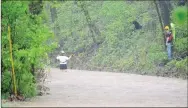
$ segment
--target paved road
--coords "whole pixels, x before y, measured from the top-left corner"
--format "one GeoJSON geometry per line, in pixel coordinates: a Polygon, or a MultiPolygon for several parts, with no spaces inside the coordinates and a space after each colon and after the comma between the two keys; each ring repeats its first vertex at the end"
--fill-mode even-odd
{"type": "Polygon", "coordinates": [[[36,98],[29,102],[24,102],[14,103],[14,106],[48,106],[48,107],[52,106],[75,107],[153,107],[162,107],[160,106],[167,107],[187,107],[187,80],[185,80],[170,78],[159,77],[138,75],[132,74],[120,73],[98,72],[90,71],[72,70],[68,70],[68,72],[63,72],[58,69],[52,68],[51,71],[51,77],[48,79],[52,81],[48,85],[50,88],[50,95],[41,96],[36,98]]]}

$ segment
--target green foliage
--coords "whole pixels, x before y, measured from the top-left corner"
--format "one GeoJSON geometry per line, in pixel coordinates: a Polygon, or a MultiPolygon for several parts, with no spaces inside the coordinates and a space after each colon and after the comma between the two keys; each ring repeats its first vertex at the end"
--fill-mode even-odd
{"type": "Polygon", "coordinates": [[[178,38],[176,41],[175,46],[175,50],[178,52],[182,52],[186,51],[187,47],[186,43],[187,45],[187,37],[184,38],[178,38]]]}
{"type": "Polygon", "coordinates": [[[11,87],[10,84],[11,83],[12,83],[11,77],[11,73],[9,72],[3,72],[2,79],[3,83],[1,87],[2,87],[2,93],[6,93],[10,92],[11,87]]]}
{"type": "Polygon", "coordinates": [[[18,86],[19,90],[19,91],[23,96],[28,97],[32,97],[36,95],[36,86],[34,82],[34,78],[32,77],[34,77],[29,71],[28,73],[26,69],[25,72],[22,72],[21,76],[16,77],[19,78],[20,81],[18,86]]]}
{"type": "Polygon", "coordinates": [[[174,46],[174,52],[177,58],[178,57],[182,55],[182,54],[187,53],[188,49],[187,51],[188,48],[187,43],[188,36],[187,31],[187,22],[183,23],[185,24],[179,24],[175,25],[176,35],[176,40],[173,42],[174,46]]]}
{"type": "Polygon", "coordinates": [[[9,24],[11,28],[11,37],[12,41],[13,53],[14,66],[16,77],[17,82],[16,82],[18,89],[18,93],[23,95],[26,97],[31,97],[36,95],[36,87],[34,79],[35,79],[33,75],[31,74],[32,72],[32,64],[34,67],[36,72],[38,68],[43,68],[46,63],[47,56],[44,56],[49,52],[57,46],[53,41],[53,36],[49,29],[43,22],[45,17],[43,11],[41,14],[37,15],[33,15],[28,12],[29,10],[29,1],[6,1],[2,2],[2,46],[1,48],[3,57],[2,60],[2,79],[3,77],[2,84],[2,93],[12,92],[10,87],[12,86],[10,82],[11,77],[10,74],[12,70],[10,59],[9,43],[7,34],[8,32],[7,28],[9,24]],[[51,40],[51,42],[47,41],[51,40]]]}
{"type": "Polygon", "coordinates": [[[173,60],[166,65],[166,68],[170,70],[175,70],[174,73],[175,73],[177,77],[181,77],[182,78],[187,79],[188,75],[188,70],[187,66],[188,64],[188,57],[186,57],[186,58],[179,61],[180,60],[173,60]]]}
{"type": "Polygon", "coordinates": [[[187,7],[183,6],[185,7],[177,7],[172,13],[172,18],[175,23],[175,24],[180,25],[188,24],[187,23],[187,18],[188,20],[187,14],[188,10],[187,12],[187,7]]]}
{"type": "MultiPolygon", "coordinates": [[[[77,2],[71,1],[60,2],[61,6],[56,7],[58,15],[56,22],[59,24],[61,35],[56,36],[57,39],[62,46],[59,50],[65,50],[65,52],[79,52],[79,54],[69,62],[71,67],[75,68],[84,69],[99,70],[118,71],[127,72],[132,70],[138,73],[145,73],[149,74],[153,73],[157,73],[157,69],[162,67],[166,70],[165,64],[167,60],[167,54],[166,49],[164,44],[164,40],[157,15],[156,9],[153,1],[138,1],[134,2],[124,1],[81,1],[77,2]],[[91,33],[87,19],[81,6],[85,7],[88,12],[92,24],[96,26],[100,32],[100,36],[96,34],[93,36],[97,37],[97,41],[102,42],[96,47],[92,47],[93,42],[91,33]],[[138,30],[134,30],[134,25],[131,23],[135,20],[137,21],[142,25],[142,29],[138,30]],[[79,51],[80,49],[86,49],[82,52],[79,51]]],[[[181,53],[186,51],[186,44],[185,44],[187,37],[187,24],[181,25],[175,24],[176,32],[176,40],[174,43],[174,53],[181,56],[181,53]]]]}

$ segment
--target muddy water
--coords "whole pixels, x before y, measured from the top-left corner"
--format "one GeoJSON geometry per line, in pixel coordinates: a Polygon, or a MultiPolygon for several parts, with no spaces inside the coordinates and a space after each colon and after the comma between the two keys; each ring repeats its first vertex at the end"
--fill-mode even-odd
{"type": "Polygon", "coordinates": [[[130,74],[122,73],[97,72],[92,71],[70,70],[67,72],[63,72],[55,68],[51,68],[51,75],[49,78],[50,82],[47,84],[50,89],[50,95],[40,96],[33,99],[27,102],[17,102],[7,104],[10,106],[23,106],[27,107],[32,106],[46,106],[50,107],[52,106],[56,107],[60,106],[65,107],[132,107],[163,107],[187,107],[187,80],[176,79],[172,78],[157,77],[151,76],[146,76],[130,74]]]}

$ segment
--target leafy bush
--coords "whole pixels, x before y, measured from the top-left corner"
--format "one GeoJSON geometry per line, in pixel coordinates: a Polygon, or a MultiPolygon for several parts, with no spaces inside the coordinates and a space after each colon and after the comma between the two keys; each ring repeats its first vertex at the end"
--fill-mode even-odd
{"type": "Polygon", "coordinates": [[[12,50],[13,54],[14,66],[16,77],[16,84],[18,91],[19,95],[23,95],[26,97],[31,97],[36,95],[36,82],[34,77],[34,73],[40,68],[44,68],[44,63],[45,65],[48,58],[47,54],[53,49],[57,46],[53,41],[53,36],[49,29],[44,23],[44,19],[45,15],[42,11],[41,14],[35,15],[31,14],[29,8],[30,1],[3,1],[2,4],[2,48],[1,46],[2,54],[2,78],[3,76],[2,85],[2,93],[8,93],[6,92],[12,93],[13,91],[11,89],[12,84],[10,83],[11,79],[10,72],[11,74],[12,68],[10,58],[10,54],[8,36],[8,31],[7,29],[9,24],[11,30],[12,50]],[[51,40],[51,42],[47,41],[51,40]]]}
{"type": "Polygon", "coordinates": [[[181,7],[183,6],[179,7],[178,7],[173,10],[172,14],[172,18],[175,23],[179,25],[186,25],[187,23],[187,11],[188,13],[187,8],[186,6],[181,7]]]}
{"type": "MultiPolygon", "coordinates": [[[[158,71],[161,71],[160,74],[165,74],[165,70],[172,71],[176,69],[171,70],[165,66],[168,62],[166,49],[165,47],[164,38],[160,27],[160,23],[157,14],[154,3],[151,1],[139,1],[130,3],[127,1],[119,1],[115,2],[111,1],[106,1],[102,2],[96,0],[94,4],[93,1],[83,2],[81,3],[85,5],[85,10],[87,10],[92,23],[100,30],[100,36],[96,34],[94,36],[102,42],[97,49],[95,47],[89,55],[87,50],[76,56],[75,59],[70,61],[71,68],[85,69],[86,66],[88,69],[97,70],[106,70],[110,71],[133,72],[144,74],[158,74],[158,71]],[[134,25],[131,23],[135,20],[137,21],[142,25],[142,29],[138,30],[134,29],[134,25]],[[160,69],[163,68],[163,70],[160,69]]],[[[66,50],[64,51],[72,52],[76,51],[81,48],[85,48],[93,43],[91,35],[86,18],[87,18],[81,8],[72,2],[64,2],[61,7],[57,7],[59,17],[57,17],[61,30],[60,30],[63,35],[55,38],[62,39],[64,43],[62,48],[66,50]]],[[[187,39],[187,22],[183,25],[175,23],[179,23],[173,19],[178,18],[177,13],[181,13],[185,14],[185,7],[180,9],[175,6],[171,18],[175,24],[176,32],[176,39],[173,46],[175,59],[176,59],[176,56],[180,56],[187,51],[186,41],[187,39]]],[[[186,15],[182,15],[183,18],[185,22],[186,15]]],[[[186,70],[183,69],[180,71],[184,72],[186,70]]],[[[60,40],[59,43],[63,43],[60,40]]]]}

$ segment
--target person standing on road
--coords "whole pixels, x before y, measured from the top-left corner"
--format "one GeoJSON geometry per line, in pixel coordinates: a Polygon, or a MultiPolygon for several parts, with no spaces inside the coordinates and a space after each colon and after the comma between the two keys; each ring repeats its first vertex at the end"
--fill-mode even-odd
{"type": "Polygon", "coordinates": [[[59,55],[55,58],[60,61],[60,70],[66,70],[67,73],[67,62],[72,56],[72,55],[69,57],[65,56],[65,52],[63,51],[61,51],[61,55],[59,55]]]}

